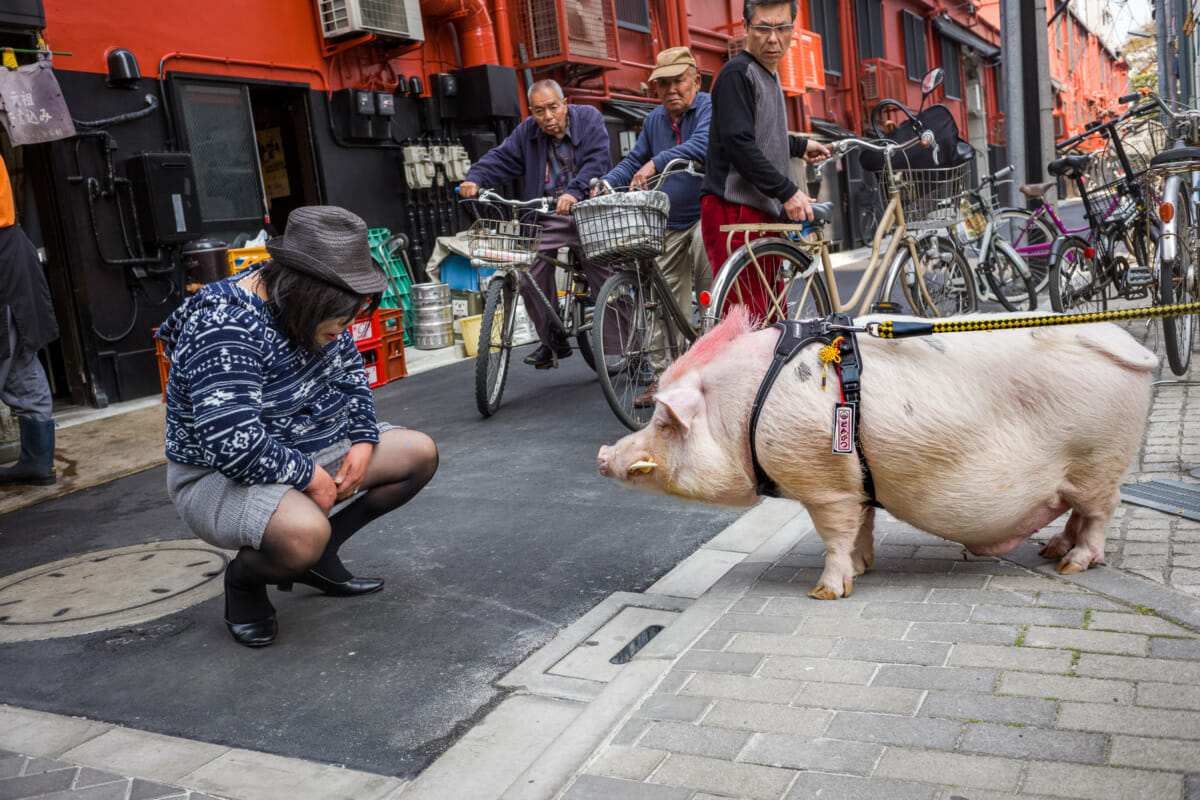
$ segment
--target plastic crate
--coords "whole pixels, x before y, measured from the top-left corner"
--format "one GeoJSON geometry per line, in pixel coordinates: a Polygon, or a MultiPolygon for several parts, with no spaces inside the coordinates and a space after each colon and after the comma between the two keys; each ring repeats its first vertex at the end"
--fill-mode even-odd
{"type": "Polygon", "coordinates": [[[349,326],[354,340],[360,349],[366,345],[378,343],[382,335],[379,311],[377,310],[369,316],[356,318],[349,326]]]}
{"type": "Polygon", "coordinates": [[[404,263],[380,247],[391,235],[390,230],[386,228],[368,229],[368,242],[372,256],[387,272],[390,278],[382,296],[380,309],[402,309],[404,313],[405,333],[405,343],[412,344],[411,331],[413,327],[412,306],[408,294],[412,283],[412,279],[404,263]]]}
{"type": "Polygon", "coordinates": [[[389,338],[385,338],[383,344],[384,362],[386,366],[386,379],[388,382],[407,376],[404,341],[401,335],[389,338]]]}
{"type": "Polygon", "coordinates": [[[383,385],[387,382],[386,365],[384,358],[384,348],[382,344],[378,344],[372,347],[360,348],[364,363],[364,369],[368,379],[369,385],[373,388],[383,385]]]}
{"type": "Polygon", "coordinates": [[[271,259],[265,247],[233,249],[227,251],[228,274],[233,275],[245,269],[250,265],[271,259]]]}

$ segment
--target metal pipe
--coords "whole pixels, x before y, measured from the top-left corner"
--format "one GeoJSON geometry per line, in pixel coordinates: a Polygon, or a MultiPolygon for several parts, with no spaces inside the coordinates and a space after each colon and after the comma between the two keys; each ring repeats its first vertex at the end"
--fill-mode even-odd
{"type": "Polygon", "coordinates": [[[491,18],[486,5],[486,0],[420,0],[420,7],[423,14],[437,18],[446,18],[454,24],[457,29],[462,50],[461,55],[463,65],[490,63],[496,63],[500,60],[491,18]]]}
{"type": "Polygon", "coordinates": [[[678,22],[677,26],[679,33],[679,45],[691,48],[686,0],[675,0],[675,8],[678,22]]]}
{"type": "Polygon", "coordinates": [[[495,31],[501,65],[511,67],[515,64],[506,0],[495,0],[494,4],[495,14],[495,31]]]}

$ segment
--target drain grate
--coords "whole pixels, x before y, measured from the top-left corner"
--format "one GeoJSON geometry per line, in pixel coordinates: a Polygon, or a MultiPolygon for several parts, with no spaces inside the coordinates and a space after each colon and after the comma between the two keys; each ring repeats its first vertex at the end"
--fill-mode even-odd
{"type": "Polygon", "coordinates": [[[1151,508],[1200,522],[1200,486],[1171,480],[1154,480],[1145,483],[1125,485],[1121,487],[1122,501],[1151,508]]]}

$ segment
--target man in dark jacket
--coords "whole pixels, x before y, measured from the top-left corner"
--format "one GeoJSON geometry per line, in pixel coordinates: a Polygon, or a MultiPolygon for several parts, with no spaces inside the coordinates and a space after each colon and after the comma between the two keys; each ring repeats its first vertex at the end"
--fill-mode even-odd
{"type": "MultiPolygon", "coordinates": [[[[473,164],[459,190],[464,198],[475,197],[480,187],[493,188],[520,177],[523,198],[556,197],[555,214],[539,214],[536,222],[543,226],[539,253],[545,257],[534,261],[528,276],[552,303],[557,296],[553,260],[559,247],[569,247],[587,277],[593,302],[604,280],[611,274],[611,268],[585,262],[574,221],[569,215],[572,204],[589,196],[591,179],[603,176],[611,167],[610,145],[602,114],[591,106],[568,105],[558,82],[547,80],[535,82],[527,92],[531,114],[500,144],[473,164]]],[[[571,355],[571,345],[553,328],[548,311],[528,281],[521,283],[527,312],[542,344],[524,361],[540,369],[555,367],[558,359],[571,355]]]]}
{"type": "Polygon", "coordinates": [[[31,485],[49,485],[55,483],[54,456],[55,439],[51,392],[46,375],[37,357],[39,349],[58,338],[58,330],[48,287],[35,247],[17,223],[11,185],[4,160],[0,156],[0,399],[11,408],[18,421],[21,439],[20,459],[11,467],[0,469],[0,486],[31,485]]]}
{"type": "MultiPolygon", "coordinates": [[[[798,0],[744,0],[745,48],[723,66],[712,87],[712,114],[705,175],[702,187],[701,224],[705,247],[715,276],[728,257],[742,245],[745,235],[737,233],[727,251],[727,234],[720,232],[721,225],[812,220],[811,199],[788,178],[790,158],[803,157],[813,162],[829,156],[829,150],[819,142],[788,134],[784,96],[776,69],[791,43],[798,0]]],[[[744,286],[740,296],[749,296],[751,311],[763,317],[766,313],[765,286],[744,286]]]]}

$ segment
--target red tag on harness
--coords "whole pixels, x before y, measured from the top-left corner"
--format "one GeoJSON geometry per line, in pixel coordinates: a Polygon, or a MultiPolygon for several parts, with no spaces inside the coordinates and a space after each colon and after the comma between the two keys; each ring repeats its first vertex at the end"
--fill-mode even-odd
{"type": "Polygon", "coordinates": [[[832,453],[837,454],[852,454],[854,450],[854,405],[837,404],[834,408],[834,429],[832,453]]]}

